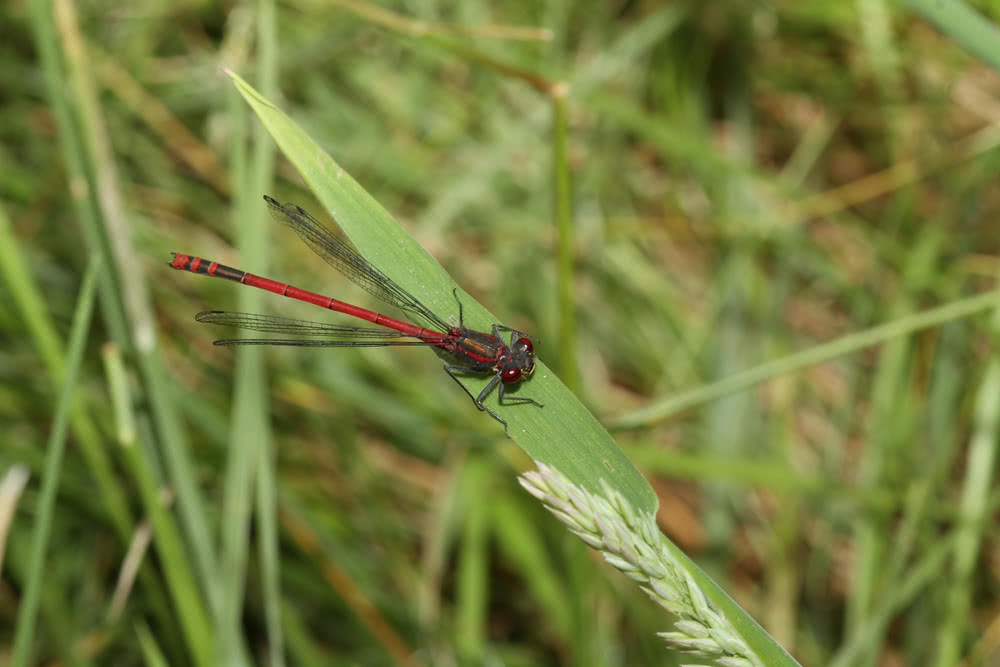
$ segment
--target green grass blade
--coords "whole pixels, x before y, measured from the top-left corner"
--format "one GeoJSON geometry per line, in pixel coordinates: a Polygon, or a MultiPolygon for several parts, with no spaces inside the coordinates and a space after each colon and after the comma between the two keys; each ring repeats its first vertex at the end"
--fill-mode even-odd
{"type": "MultiPolygon", "coordinates": [[[[102,314],[113,339],[124,348],[133,351],[164,453],[204,590],[214,599],[217,568],[203,504],[187,450],[185,431],[164,391],[169,382],[156,347],[156,324],[143,271],[132,239],[106,113],[94,79],[95,74],[73,4],[66,4],[58,14],[59,37],[44,47],[48,87],[59,120],[60,138],[77,187],[78,216],[90,247],[98,249],[107,268],[100,280],[102,314]],[[66,65],[65,80],[61,75],[55,44],[63,50],[61,56],[66,65]],[[67,98],[64,88],[73,92],[67,98]]],[[[40,44],[54,37],[47,2],[33,2],[32,13],[40,44]]],[[[103,492],[121,524],[127,523],[127,515],[117,509],[119,493],[112,487],[103,492]]],[[[92,447],[87,459],[99,480],[106,475],[100,453],[92,447]]],[[[87,426],[85,419],[74,418],[75,431],[87,426]]]]}
{"type": "Polygon", "coordinates": [[[907,0],[906,5],[920,14],[966,50],[988,63],[995,69],[1000,70],[1000,32],[995,24],[980,14],[967,3],[959,0],[907,0]]]}
{"type": "Polygon", "coordinates": [[[148,424],[130,412],[137,408],[127,377],[126,365],[118,347],[114,345],[106,345],[103,350],[103,359],[117,425],[117,440],[133,482],[136,486],[153,534],[153,545],[190,654],[192,664],[204,666],[214,664],[213,646],[214,628],[209,621],[210,617],[202,597],[202,588],[196,580],[191,559],[185,547],[177,521],[163,500],[163,486],[159,478],[158,470],[148,453],[154,438],[148,424]]]}
{"type": "MultiPolygon", "coordinates": [[[[990,540],[993,529],[990,520],[989,493],[995,482],[995,470],[998,453],[997,429],[1000,424],[1000,361],[995,356],[989,362],[975,399],[974,427],[969,445],[968,463],[963,481],[958,527],[955,533],[955,556],[951,568],[951,583],[947,604],[948,614],[941,626],[941,643],[936,664],[943,666],[958,663],[963,652],[962,643],[968,627],[972,599],[975,592],[973,578],[983,543],[990,540]]],[[[1000,329],[1000,311],[994,313],[991,323],[994,334],[1000,329]]]]}
{"type": "Polygon", "coordinates": [[[567,141],[569,112],[567,107],[568,85],[562,84],[555,87],[551,96],[553,115],[553,172],[554,218],[559,234],[558,281],[559,307],[560,357],[561,378],[570,389],[578,391],[576,348],[576,319],[573,278],[573,264],[575,251],[567,141]]]}
{"type": "Polygon", "coordinates": [[[102,265],[95,254],[90,260],[80,291],[70,337],[66,370],[56,406],[52,429],[46,449],[46,461],[37,517],[32,538],[30,564],[22,600],[18,612],[10,665],[14,667],[21,667],[28,664],[34,636],[35,620],[42,589],[45,582],[45,554],[52,525],[56,494],[59,484],[65,447],[65,439],[74,392],[90,325],[98,275],[102,265]]]}
{"type": "Polygon", "coordinates": [[[489,604],[488,565],[489,515],[486,497],[478,491],[489,486],[490,467],[481,457],[469,456],[462,473],[463,497],[468,498],[464,505],[463,524],[461,529],[456,578],[456,610],[454,643],[460,659],[467,664],[483,664],[487,645],[485,634],[487,609],[489,604]]]}
{"type": "Polygon", "coordinates": [[[166,659],[157,643],[156,639],[145,624],[137,624],[136,629],[136,633],[145,662],[148,667],[169,667],[169,663],[166,659]]]}
{"type": "MultiPolygon", "coordinates": [[[[50,4],[41,0],[28,3],[30,23],[38,53],[40,70],[53,119],[58,129],[58,142],[64,167],[71,182],[84,183],[88,177],[77,126],[73,121],[62,64],[66,60],[61,48],[63,41],[57,37],[50,4]]],[[[50,315],[37,306],[44,302],[36,281],[26,268],[29,264],[14,236],[6,212],[0,209],[0,270],[10,287],[10,293],[27,325],[54,385],[61,381],[64,362],[50,315]]],[[[112,465],[103,449],[98,429],[84,410],[76,407],[72,416],[73,432],[86,459],[97,488],[122,542],[126,543],[132,531],[132,522],[124,495],[114,480],[112,465]]],[[[74,211],[86,232],[93,228],[94,209],[84,197],[73,197],[74,211]]],[[[111,300],[110,282],[105,275],[98,288],[102,293],[102,300],[111,300]]],[[[91,234],[91,249],[97,245],[91,234]]],[[[115,329],[115,323],[109,323],[110,328],[115,329]]]]}
{"type": "MultiPolygon", "coordinates": [[[[455,285],[439,264],[405,232],[385,209],[376,201],[300,128],[280,110],[235,74],[230,73],[236,85],[289,160],[293,163],[318,199],[360,251],[374,264],[436,312],[448,315],[456,312],[452,290],[455,285]]],[[[529,405],[497,407],[495,393],[486,401],[508,421],[512,438],[534,459],[556,466],[573,481],[595,491],[600,488],[598,481],[603,477],[638,509],[654,512],[658,502],[651,488],[594,417],[543,363],[539,363],[533,377],[523,384],[518,394],[531,397],[546,405],[543,409],[529,405]]],[[[467,326],[486,331],[498,319],[461,292],[467,326]]],[[[474,392],[482,385],[481,380],[470,380],[467,386],[474,392]]],[[[456,393],[454,401],[468,400],[456,393]]],[[[544,342],[538,350],[544,358],[544,342]]]]}
{"type": "Polygon", "coordinates": [[[707,403],[775,377],[861,350],[920,330],[937,326],[995,307],[1000,299],[1000,289],[957,300],[861,331],[845,335],[836,339],[787,356],[764,363],[708,384],[655,401],[641,409],[616,419],[611,425],[614,429],[625,429],[652,424],[663,420],[676,413],[699,404],[707,403]]]}
{"type": "MultiPolygon", "coordinates": [[[[269,525],[258,533],[259,538],[272,540],[271,544],[262,544],[268,624],[270,664],[279,667],[283,663],[279,616],[280,610],[277,582],[276,507],[261,505],[262,498],[274,498],[273,488],[261,489],[261,484],[273,484],[273,476],[261,467],[271,461],[271,427],[267,405],[268,384],[262,349],[250,346],[238,349],[234,394],[234,407],[228,453],[223,500],[224,515],[232,518],[222,526],[222,560],[225,584],[219,638],[220,655],[229,663],[246,660],[242,634],[247,567],[251,542],[249,537],[251,515],[255,509],[263,513],[255,520],[269,525]]],[[[274,146],[263,130],[255,123],[251,150],[246,149],[250,117],[237,92],[230,90],[228,104],[236,137],[232,144],[233,190],[240,193],[233,211],[234,241],[244,259],[254,265],[267,265],[269,227],[264,210],[259,201],[260,193],[269,191],[274,171],[274,146]]],[[[265,91],[276,90],[277,68],[274,5],[270,0],[263,0],[258,4],[259,14],[257,23],[259,79],[265,91]]],[[[256,290],[240,290],[238,309],[247,312],[259,312],[262,293],[256,290]]]]}

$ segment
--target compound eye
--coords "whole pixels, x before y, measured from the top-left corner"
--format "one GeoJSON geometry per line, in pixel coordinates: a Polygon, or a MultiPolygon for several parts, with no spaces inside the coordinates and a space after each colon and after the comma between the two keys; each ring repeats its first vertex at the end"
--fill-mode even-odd
{"type": "Polygon", "coordinates": [[[529,353],[533,351],[533,345],[530,339],[526,337],[520,337],[516,342],[517,345],[522,348],[529,353]]]}
{"type": "Polygon", "coordinates": [[[521,369],[515,367],[513,368],[506,368],[501,371],[501,380],[505,383],[511,383],[520,380],[522,373],[521,369]]]}

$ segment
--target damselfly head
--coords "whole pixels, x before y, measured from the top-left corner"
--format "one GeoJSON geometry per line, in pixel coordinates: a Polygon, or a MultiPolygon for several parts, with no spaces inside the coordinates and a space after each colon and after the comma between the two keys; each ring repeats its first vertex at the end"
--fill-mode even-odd
{"type": "Polygon", "coordinates": [[[534,359],[533,345],[530,339],[526,337],[519,337],[512,345],[510,349],[510,356],[500,375],[502,381],[509,384],[520,380],[526,376],[530,376],[534,371],[535,366],[534,359]]]}

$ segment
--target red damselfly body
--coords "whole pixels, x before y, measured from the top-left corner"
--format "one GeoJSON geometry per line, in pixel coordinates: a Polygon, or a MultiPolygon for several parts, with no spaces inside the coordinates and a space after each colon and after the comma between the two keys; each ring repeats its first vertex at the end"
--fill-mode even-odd
{"type": "Polygon", "coordinates": [[[265,200],[275,220],[292,228],[307,245],[323,259],[369,293],[421,320],[426,326],[416,325],[322,295],[194,256],[172,253],[171,268],[223,278],[350,315],[387,328],[376,329],[322,323],[265,315],[215,310],[198,313],[196,321],[230,326],[271,334],[283,334],[315,337],[311,339],[260,338],[216,340],[214,345],[268,345],[325,347],[432,346],[444,351],[459,363],[444,364],[444,369],[469,395],[479,409],[485,411],[502,424],[508,437],[507,422],[494,411],[483,404],[483,400],[494,388],[498,388],[498,403],[528,403],[543,407],[532,398],[505,396],[505,387],[531,375],[535,367],[533,346],[530,338],[522,332],[497,324],[487,333],[466,328],[462,316],[462,304],[454,290],[459,309],[459,326],[451,326],[377,268],[303,209],[293,204],[282,204],[265,195],[265,200]],[[473,395],[459,380],[457,374],[493,374],[478,395],[473,395]],[[503,341],[501,332],[510,332],[509,344],[503,341]]]}

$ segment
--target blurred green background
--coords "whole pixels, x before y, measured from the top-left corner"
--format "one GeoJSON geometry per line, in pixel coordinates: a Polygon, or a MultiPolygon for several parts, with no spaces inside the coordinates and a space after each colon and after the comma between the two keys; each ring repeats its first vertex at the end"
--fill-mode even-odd
{"type": "Polygon", "coordinates": [[[373,303],[265,215],[262,193],[322,211],[219,68],[236,71],[277,103],[402,223],[467,291],[509,325],[540,337],[539,354],[607,425],[659,495],[659,526],[803,665],[995,665],[1000,630],[995,471],[1000,365],[994,347],[1000,319],[965,299],[992,289],[997,275],[1000,138],[1000,44],[989,21],[996,3],[909,2],[506,2],[134,3],[18,0],[0,6],[0,454],[3,568],[0,583],[0,660],[13,664],[566,665],[678,665],[698,660],[669,649],[657,636],[674,622],[617,571],[605,565],[518,487],[515,475],[532,464],[452,382],[427,350],[260,350],[245,355],[210,344],[225,334],[192,320],[199,309],[234,308],[336,322],[306,305],[168,269],[169,251],[197,254],[325,293],[373,303]],[[91,256],[103,269],[79,372],[66,376],[70,328],[91,256]],[[775,359],[734,391],[714,383],[775,359]],[[892,322],[899,324],[858,345],[841,337],[892,322]],[[567,171],[553,163],[565,111],[567,171]],[[67,419],[59,419],[59,396],[68,385],[77,397],[67,419]],[[561,205],[570,201],[571,233],[557,224],[561,205]],[[908,316],[951,305],[927,324],[908,316]]]}

